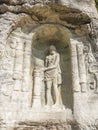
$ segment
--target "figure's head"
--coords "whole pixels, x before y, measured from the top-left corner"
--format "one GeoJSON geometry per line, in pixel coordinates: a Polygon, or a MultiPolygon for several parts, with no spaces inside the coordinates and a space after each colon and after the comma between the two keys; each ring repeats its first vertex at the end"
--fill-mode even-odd
{"type": "Polygon", "coordinates": [[[55,54],[53,53],[57,52],[56,47],[54,45],[50,45],[49,49],[49,53],[51,54],[55,54]]]}

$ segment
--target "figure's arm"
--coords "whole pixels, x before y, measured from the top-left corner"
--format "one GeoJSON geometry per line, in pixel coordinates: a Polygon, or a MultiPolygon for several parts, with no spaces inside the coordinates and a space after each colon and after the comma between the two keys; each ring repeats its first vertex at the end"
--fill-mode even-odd
{"type": "Polygon", "coordinates": [[[60,59],[59,53],[58,55],[57,53],[54,65],[51,66],[46,68],[46,70],[49,70],[54,69],[58,66],[60,59]]]}
{"type": "Polygon", "coordinates": [[[47,69],[48,65],[48,56],[47,56],[44,63],[44,67],[40,66],[38,66],[38,65],[34,67],[34,72],[39,71],[45,71],[47,69]]]}
{"type": "Polygon", "coordinates": [[[48,57],[46,57],[45,62],[45,67],[49,66],[48,65],[48,57]]]}
{"type": "Polygon", "coordinates": [[[54,64],[57,68],[58,63],[59,65],[60,60],[60,56],[57,52],[55,64],[54,64]]]}

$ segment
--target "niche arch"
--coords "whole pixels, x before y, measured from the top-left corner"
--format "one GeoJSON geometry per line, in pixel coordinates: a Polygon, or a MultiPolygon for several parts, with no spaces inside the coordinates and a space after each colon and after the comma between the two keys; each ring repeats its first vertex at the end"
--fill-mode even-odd
{"type": "MultiPolygon", "coordinates": [[[[60,58],[61,60],[60,65],[62,73],[62,83],[61,92],[63,103],[66,108],[73,109],[73,95],[71,73],[71,62],[70,45],[70,39],[71,35],[70,31],[66,28],[60,25],[51,24],[46,24],[37,28],[32,38],[32,61],[31,59],[33,65],[32,68],[37,65],[41,67],[45,66],[44,65],[44,61],[45,57],[47,54],[48,48],[50,45],[54,45],[57,49],[58,53],[60,54],[60,58]]],[[[44,97],[42,99],[42,103],[43,102],[46,102],[44,101],[44,97]]],[[[45,95],[45,94],[42,95],[46,96],[45,95]]],[[[43,93],[43,89],[42,92],[43,93]]]]}
{"type": "MultiPolygon", "coordinates": [[[[61,55],[61,68],[64,68],[62,75],[63,79],[63,82],[62,91],[63,102],[66,108],[68,108],[72,110],[74,110],[75,104],[74,100],[75,93],[73,92],[80,92],[81,90],[80,83],[81,85],[81,86],[85,86],[84,77],[85,79],[84,63],[84,59],[81,60],[80,53],[83,54],[83,44],[81,39],[80,38],[80,42],[77,37],[73,37],[73,33],[63,26],[56,24],[45,24],[38,26],[35,28],[28,28],[28,30],[24,32],[21,28],[17,28],[17,29],[13,31],[9,38],[9,39],[14,40],[13,45],[14,43],[16,44],[17,42],[17,46],[15,48],[16,57],[14,58],[13,73],[13,77],[15,81],[14,88],[14,92],[16,93],[22,92],[19,94],[23,93],[26,98],[19,97],[19,101],[24,102],[24,106],[28,108],[32,107],[33,87],[33,77],[32,75],[34,67],[35,62],[32,59],[33,56],[39,57],[40,56],[40,61],[44,59],[44,54],[46,54],[48,46],[52,44],[56,46],[57,50],[61,55]],[[67,85],[68,81],[70,85],[67,85]],[[18,83],[20,85],[17,87],[18,83]],[[39,56],[38,54],[42,53],[39,56]],[[20,56],[19,54],[21,54],[21,58],[20,56]],[[66,69],[70,68],[69,69],[69,70],[66,69]],[[40,51],[43,50],[42,52],[40,51]],[[66,77],[67,74],[67,79],[66,77]]],[[[43,62],[40,62],[40,65],[43,65],[43,62]]],[[[12,98],[14,97],[15,93],[14,95],[13,93],[12,98]]]]}

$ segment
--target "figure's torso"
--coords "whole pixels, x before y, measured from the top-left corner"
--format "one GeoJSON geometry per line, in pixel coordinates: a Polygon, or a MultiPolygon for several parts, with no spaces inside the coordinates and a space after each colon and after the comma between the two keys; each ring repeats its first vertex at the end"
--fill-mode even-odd
{"type": "MultiPolygon", "coordinates": [[[[61,69],[60,68],[59,61],[57,65],[55,68],[54,68],[46,71],[45,73],[45,77],[48,78],[54,78],[58,76],[58,74],[61,74],[61,69]]],[[[47,67],[51,67],[54,66],[56,61],[58,57],[56,57],[60,55],[57,53],[54,55],[50,55],[46,57],[47,63],[47,67]]]]}

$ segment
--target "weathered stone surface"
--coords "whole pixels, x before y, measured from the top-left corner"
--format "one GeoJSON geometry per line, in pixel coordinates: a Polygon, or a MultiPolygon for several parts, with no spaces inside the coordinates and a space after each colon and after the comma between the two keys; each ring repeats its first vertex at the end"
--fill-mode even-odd
{"type": "MultiPolygon", "coordinates": [[[[98,34],[98,16],[94,0],[69,0],[51,1],[25,0],[0,0],[0,126],[1,130],[21,130],[19,129],[26,130],[64,130],[89,130],[98,129],[98,34]],[[63,81],[61,89],[61,93],[65,109],[59,111],[58,109],[52,110],[44,108],[39,107],[35,110],[32,106],[33,102],[34,82],[33,71],[36,63],[40,63],[40,67],[44,66],[42,65],[47,52],[48,47],[52,44],[55,45],[58,51],[61,56],[61,60],[60,64],[62,73],[62,77],[63,81]]],[[[43,95],[42,100],[44,106],[45,104],[45,86],[43,85],[42,93],[43,95]]]]}
{"type": "MultiPolygon", "coordinates": [[[[23,130],[27,128],[27,129],[36,130],[36,126],[38,130],[71,130],[71,128],[75,125],[70,123],[71,124],[67,125],[66,122],[64,122],[60,121],[62,122],[55,121],[49,120],[51,121],[46,122],[48,121],[44,122],[39,123],[41,122],[27,122],[29,121],[25,122],[20,122],[19,126],[14,129],[16,130],[20,130],[18,129],[23,128],[23,130]],[[22,127],[26,126],[25,127],[25,128],[22,127]]],[[[76,127],[78,128],[78,124],[76,127]]]]}
{"type": "Polygon", "coordinates": [[[41,5],[37,5],[33,6],[35,5],[24,4],[21,6],[11,6],[3,4],[4,5],[0,5],[0,10],[1,10],[0,12],[3,13],[7,12],[8,11],[14,13],[25,13],[31,15],[32,19],[39,23],[43,24],[46,23],[52,23],[61,24],[65,26],[72,27],[70,26],[74,27],[75,25],[79,25],[89,23],[91,22],[90,18],[85,14],[80,11],[81,10],[69,8],[65,6],[57,5],[59,4],[53,4],[52,6],[52,4],[48,6],[49,5],[39,6],[41,5]]]}
{"type": "Polygon", "coordinates": [[[68,7],[72,7],[82,10],[84,12],[85,12],[91,16],[94,17],[98,16],[97,15],[97,11],[95,7],[95,1],[93,0],[81,0],[83,1],[77,0],[69,0],[71,1],[67,0],[66,1],[64,0],[59,0],[60,4],[70,6],[68,7]]]}

